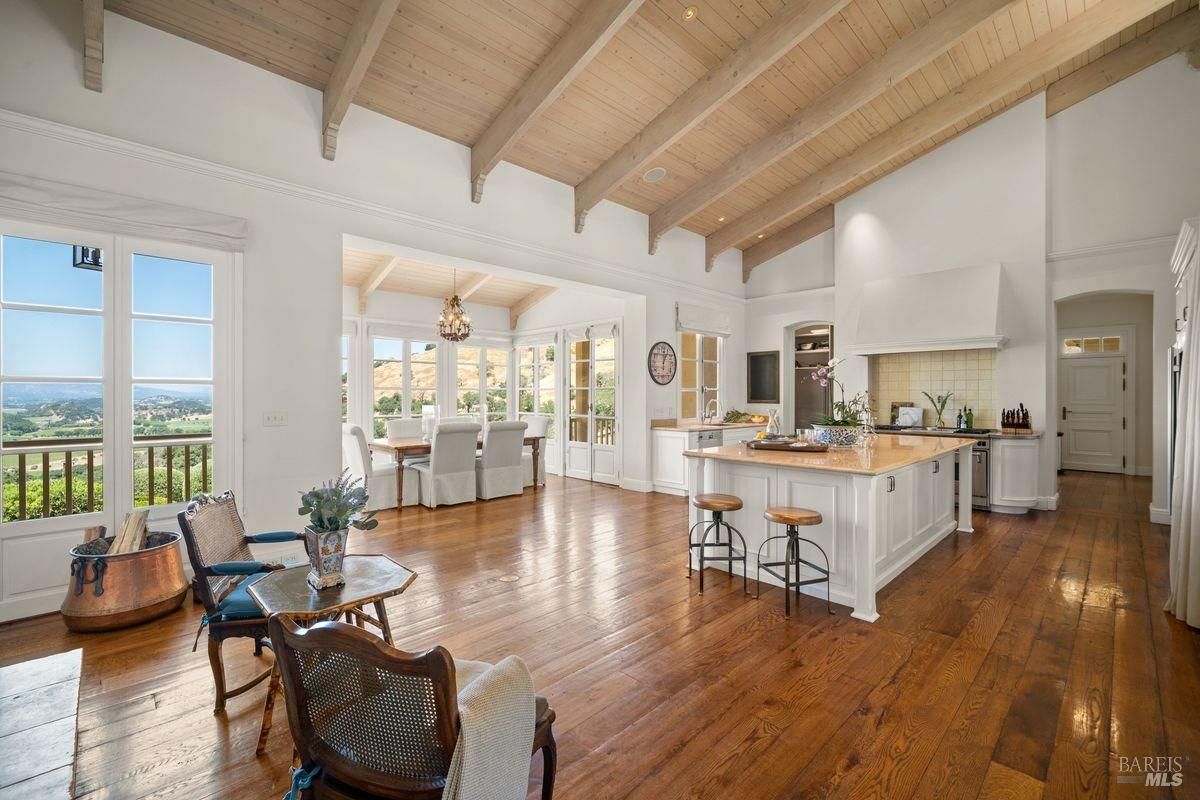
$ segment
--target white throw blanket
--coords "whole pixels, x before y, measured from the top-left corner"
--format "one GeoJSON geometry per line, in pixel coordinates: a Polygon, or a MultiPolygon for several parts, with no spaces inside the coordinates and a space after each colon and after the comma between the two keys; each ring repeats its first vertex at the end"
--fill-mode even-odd
{"type": "Polygon", "coordinates": [[[459,736],[449,769],[443,796],[444,800],[521,800],[526,797],[536,711],[532,676],[523,661],[515,656],[508,656],[468,683],[463,679],[468,677],[460,671],[458,700],[460,723],[459,736]]]}

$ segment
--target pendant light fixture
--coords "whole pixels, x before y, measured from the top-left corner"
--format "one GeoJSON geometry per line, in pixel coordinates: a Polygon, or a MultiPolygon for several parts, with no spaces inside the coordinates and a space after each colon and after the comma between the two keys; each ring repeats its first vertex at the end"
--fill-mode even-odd
{"type": "Polygon", "coordinates": [[[452,342],[460,342],[468,338],[472,331],[471,321],[464,309],[461,301],[457,293],[457,277],[455,269],[453,295],[445,300],[443,309],[438,319],[438,328],[440,337],[452,342]]]}

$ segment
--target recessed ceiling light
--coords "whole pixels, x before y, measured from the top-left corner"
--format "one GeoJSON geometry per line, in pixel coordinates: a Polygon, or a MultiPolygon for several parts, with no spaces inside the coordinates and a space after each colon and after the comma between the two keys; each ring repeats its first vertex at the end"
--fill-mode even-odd
{"type": "Polygon", "coordinates": [[[699,14],[699,8],[695,5],[690,5],[685,8],[681,15],[681,19],[686,22],[691,22],[698,18],[699,14]]]}
{"type": "Polygon", "coordinates": [[[665,168],[661,167],[654,167],[646,172],[643,177],[644,182],[649,183],[655,183],[661,181],[666,176],[667,172],[665,168]]]}
{"type": "Polygon", "coordinates": [[[725,216],[721,216],[719,217],[718,218],[718,222],[722,222],[725,221],[726,217],[725,216]]]}
{"type": "Polygon", "coordinates": [[[761,234],[761,233],[757,235],[757,238],[760,239],[764,238],[765,234],[761,234]]]}

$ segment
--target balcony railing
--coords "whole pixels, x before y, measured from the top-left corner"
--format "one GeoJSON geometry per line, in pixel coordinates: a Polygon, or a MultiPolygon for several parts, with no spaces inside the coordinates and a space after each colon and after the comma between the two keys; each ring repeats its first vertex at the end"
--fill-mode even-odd
{"type": "MultiPolygon", "coordinates": [[[[37,439],[3,442],[3,522],[10,522],[94,512],[104,509],[103,485],[104,453],[100,438],[75,438],[71,439],[37,439]]],[[[212,437],[183,435],[135,436],[133,454],[134,506],[141,507],[186,501],[195,493],[212,491],[212,437]]]]}

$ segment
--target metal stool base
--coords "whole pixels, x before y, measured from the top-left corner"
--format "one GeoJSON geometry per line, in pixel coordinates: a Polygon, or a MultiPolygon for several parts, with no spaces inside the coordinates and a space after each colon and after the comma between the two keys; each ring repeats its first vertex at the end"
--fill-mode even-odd
{"type": "Polygon", "coordinates": [[[699,594],[704,595],[704,571],[706,562],[715,561],[726,562],[731,580],[733,575],[733,563],[741,562],[743,570],[743,593],[749,595],[748,584],[747,549],[744,538],[738,529],[724,521],[722,512],[713,511],[711,520],[702,520],[693,525],[689,531],[688,578],[692,577],[692,550],[698,551],[699,594]],[[725,555],[707,555],[709,548],[724,549],[725,555]],[[699,541],[694,540],[696,529],[703,525],[707,526],[703,531],[699,541]],[[741,545],[740,551],[733,547],[733,536],[736,536],[741,545]],[[727,541],[721,542],[721,528],[726,530],[727,541]],[[715,531],[714,541],[708,542],[709,533],[715,531]]]}
{"type": "Polygon", "coordinates": [[[799,537],[799,527],[794,525],[787,525],[785,535],[772,536],[765,539],[758,549],[758,563],[756,573],[757,585],[755,599],[759,599],[761,591],[761,572],[765,571],[783,583],[785,604],[785,618],[791,618],[791,593],[793,589],[800,595],[800,587],[821,583],[826,584],[827,590],[826,600],[828,613],[833,614],[830,597],[830,564],[826,553],[821,547],[811,540],[799,537]],[[788,541],[783,561],[773,562],[762,561],[763,549],[772,541],[781,539],[788,541]],[[801,541],[810,544],[820,552],[825,563],[824,568],[802,558],[799,554],[801,541]],[[800,570],[801,564],[817,572],[823,577],[800,580],[800,570]],[[784,567],[782,576],[775,569],[779,567],[784,567]],[[795,568],[795,580],[792,579],[792,568],[795,568]]]}

